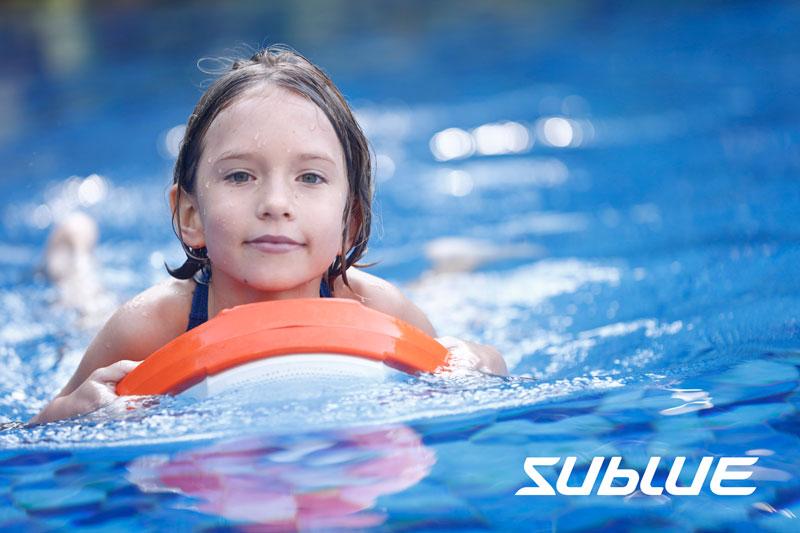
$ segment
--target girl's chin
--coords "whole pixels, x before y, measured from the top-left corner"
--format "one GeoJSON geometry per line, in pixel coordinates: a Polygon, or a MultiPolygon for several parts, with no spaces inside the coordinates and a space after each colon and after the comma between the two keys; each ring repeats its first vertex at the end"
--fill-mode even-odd
{"type": "Polygon", "coordinates": [[[323,274],[310,278],[297,272],[287,276],[277,277],[269,274],[269,270],[257,271],[228,271],[222,267],[212,268],[212,284],[215,279],[219,289],[248,293],[263,293],[264,297],[290,298],[309,297],[318,297],[323,274]]]}
{"type": "Polygon", "coordinates": [[[277,282],[274,280],[241,280],[242,285],[248,289],[262,293],[267,297],[287,298],[315,297],[319,296],[319,281],[314,280],[307,282],[296,283],[289,282],[283,283],[277,282]]]}

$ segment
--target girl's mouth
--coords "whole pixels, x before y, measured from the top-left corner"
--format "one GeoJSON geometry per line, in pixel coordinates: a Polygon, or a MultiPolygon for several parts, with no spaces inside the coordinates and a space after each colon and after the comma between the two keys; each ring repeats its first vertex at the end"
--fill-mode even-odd
{"type": "Polygon", "coordinates": [[[303,246],[303,244],[283,235],[274,235],[266,234],[251,240],[245,243],[265,253],[285,253],[293,251],[303,246]]]}

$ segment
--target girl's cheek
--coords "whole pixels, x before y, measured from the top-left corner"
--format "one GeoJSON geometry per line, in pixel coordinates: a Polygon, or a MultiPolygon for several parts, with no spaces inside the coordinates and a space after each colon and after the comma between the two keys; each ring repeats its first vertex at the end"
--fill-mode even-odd
{"type": "Polygon", "coordinates": [[[229,224],[228,218],[224,215],[219,215],[208,220],[211,226],[207,229],[210,233],[217,234],[225,234],[228,228],[229,224]]]}

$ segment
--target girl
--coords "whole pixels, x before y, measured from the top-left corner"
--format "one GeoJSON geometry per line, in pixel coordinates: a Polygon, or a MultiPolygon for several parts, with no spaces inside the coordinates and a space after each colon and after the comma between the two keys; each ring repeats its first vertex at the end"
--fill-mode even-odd
{"type": "MultiPolygon", "coordinates": [[[[32,422],[43,423],[91,411],[114,400],[116,383],[150,353],[224,309],[256,301],[331,296],[355,299],[370,307],[409,322],[432,336],[436,333],[425,315],[390,283],[355,268],[366,248],[370,230],[373,183],[367,141],[342,95],[322,71],[296,52],[273,47],[257,52],[247,61],[238,61],[209,87],[190,116],[175,168],[170,197],[173,226],[188,258],[181,267],[168,270],[173,278],[139,294],[115,312],[90,345],[73,376],[61,392],[32,422]]],[[[444,337],[440,341],[450,350],[452,366],[466,366],[498,374],[507,373],[501,354],[489,347],[444,337]]]]}

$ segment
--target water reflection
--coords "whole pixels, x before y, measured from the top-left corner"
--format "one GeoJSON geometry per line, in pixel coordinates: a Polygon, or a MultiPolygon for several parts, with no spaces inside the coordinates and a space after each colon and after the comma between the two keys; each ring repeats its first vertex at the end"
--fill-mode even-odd
{"type": "Polygon", "coordinates": [[[582,146],[590,142],[594,139],[595,131],[594,127],[589,120],[580,120],[570,119],[563,117],[546,117],[537,121],[534,127],[537,138],[545,145],[556,148],[573,148],[582,146]]]}
{"type": "Polygon", "coordinates": [[[449,128],[435,134],[430,141],[430,149],[435,158],[440,161],[444,161],[468,157],[473,154],[475,150],[474,141],[469,132],[459,128],[449,128]]]}
{"type": "Polygon", "coordinates": [[[710,409],[714,407],[711,396],[708,392],[701,389],[670,389],[673,393],[671,397],[684,401],[681,405],[660,410],[659,413],[665,416],[674,416],[701,410],[710,409]]]}
{"type": "Polygon", "coordinates": [[[176,159],[178,156],[181,144],[186,128],[185,124],[180,124],[170,128],[162,133],[157,144],[159,152],[165,159],[172,160],[176,159]]]}
{"type": "Polygon", "coordinates": [[[128,466],[128,478],[145,492],[173,492],[197,499],[188,506],[200,512],[278,529],[333,528],[369,527],[382,524],[387,516],[374,507],[377,497],[402,491],[415,485],[428,475],[436,460],[434,451],[424,445],[419,434],[409,427],[394,425],[364,429],[348,429],[322,434],[254,437],[212,444],[208,447],[181,452],[172,456],[154,455],[139,457],[128,466]]]}
{"type": "Polygon", "coordinates": [[[477,152],[483,155],[493,155],[517,153],[525,151],[530,148],[532,140],[526,127],[517,122],[509,121],[483,125],[476,128],[471,132],[475,141],[477,152]]]}
{"type": "Polygon", "coordinates": [[[486,123],[468,131],[458,128],[450,128],[437,132],[431,139],[429,143],[430,149],[435,158],[440,161],[445,161],[465,158],[475,154],[491,156],[496,155],[524,153],[529,150],[533,143],[533,137],[526,126],[518,122],[510,121],[502,121],[493,123],[486,123]]]}
{"type": "Polygon", "coordinates": [[[524,153],[530,151],[536,140],[550,148],[574,148],[586,145],[595,139],[595,129],[591,121],[584,119],[580,120],[557,116],[539,118],[530,128],[516,121],[503,121],[483,124],[469,131],[454,127],[447,128],[434,134],[429,142],[430,150],[436,160],[445,161],[467,158],[475,154],[489,156],[524,153]]]}

